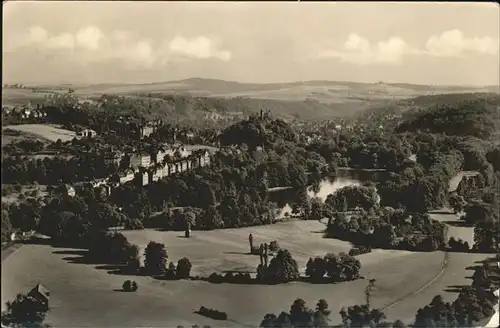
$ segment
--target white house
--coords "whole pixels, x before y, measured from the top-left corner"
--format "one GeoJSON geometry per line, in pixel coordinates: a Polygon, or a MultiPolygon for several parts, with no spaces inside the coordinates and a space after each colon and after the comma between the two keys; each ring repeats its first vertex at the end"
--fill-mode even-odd
{"type": "Polygon", "coordinates": [[[130,167],[132,168],[136,168],[141,166],[144,167],[149,167],[151,163],[151,156],[146,154],[132,154],[130,157],[130,167]]]}
{"type": "Polygon", "coordinates": [[[77,138],[93,138],[97,136],[97,132],[91,129],[85,129],[83,130],[78,132],[76,135],[77,138]]]}
{"type": "Polygon", "coordinates": [[[120,175],[119,182],[120,184],[124,184],[128,182],[133,181],[135,177],[135,172],[132,170],[128,170],[120,175]]]}

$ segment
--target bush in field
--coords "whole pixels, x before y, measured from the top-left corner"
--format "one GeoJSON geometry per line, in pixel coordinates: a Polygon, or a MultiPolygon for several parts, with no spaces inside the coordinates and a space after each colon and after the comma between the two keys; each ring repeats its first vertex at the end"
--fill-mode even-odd
{"type": "Polygon", "coordinates": [[[190,272],[192,268],[192,264],[188,258],[184,257],[179,260],[176,269],[176,274],[177,278],[182,279],[186,279],[190,277],[190,272]]]}
{"type": "Polygon", "coordinates": [[[170,262],[167,269],[165,273],[165,278],[170,279],[176,279],[177,277],[177,269],[174,263],[172,262],[170,262]]]}
{"type": "Polygon", "coordinates": [[[331,312],[328,307],[328,303],[323,299],[319,300],[316,306],[315,310],[308,308],[306,302],[302,299],[299,298],[294,301],[290,308],[289,312],[282,311],[278,316],[272,313],[266,314],[261,322],[260,327],[264,328],[281,327],[329,327],[329,316],[331,312]]]}
{"type": "Polygon", "coordinates": [[[330,280],[334,282],[347,281],[358,279],[361,266],[360,261],[352,256],[344,253],[337,254],[329,253],[324,258],[318,257],[309,259],[306,266],[306,275],[311,279],[317,281],[324,279],[325,275],[329,277],[330,280]]]}
{"type": "Polygon", "coordinates": [[[356,246],[358,247],[354,247],[349,251],[348,255],[351,256],[355,256],[365,254],[371,252],[372,250],[370,246],[367,247],[363,246],[356,246]]]}
{"type": "Polygon", "coordinates": [[[274,252],[278,251],[280,247],[279,248],[279,243],[275,240],[274,240],[269,243],[269,251],[274,252]]]}
{"type": "Polygon", "coordinates": [[[217,310],[212,309],[201,306],[199,310],[198,311],[199,314],[213,319],[216,320],[227,320],[228,317],[226,312],[222,312],[217,310]]]}
{"type": "MultiPolygon", "coordinates": [[[[258,274],[258,278],[264,282],[273,283],[284,283],[296,280],[300,277],[297,262],[293,258],[288,250],[284,249],[280,249],[277,253],[275,257],[271,259],[268,267],[265,267],[263,271],[260,275],[258,274]]],[[[258,273],[262,270],[257,269],[258,273]]]]}
{"type": "Polygon", "coordinates": [[[168,260],[168,255],[164,244],[158,243],[151,241],[147,246],[145,250],[145,268],[147,272],[151,275],[164,275],[167,268],[166,268],[168,260]]]}
{"type": "Polygon", "coordinates": [[[138,286],[136,282],[131,280],[128,280],[124,282],[122,286],[123,290],[127,292],[133,292],[137,291],[138,287],[138,286]]]}
{"type": "Polygon", "coordinates": [[[447,246],[448,250],[452,252],[470,252],[470,246],[468,242],[461,239],[456,240],[454,237],[451,237],[448,242],[447,246]]]}

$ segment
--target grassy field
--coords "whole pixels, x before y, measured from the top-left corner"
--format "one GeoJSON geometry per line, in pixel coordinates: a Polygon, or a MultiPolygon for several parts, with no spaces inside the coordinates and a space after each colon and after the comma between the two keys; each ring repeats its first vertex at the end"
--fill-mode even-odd
{"type": "MultiPolygon", "coordinates": [[[[39,245],[26,245],[4,260],[2,251],[2,306],[19,292],[26,292],[39,281],[51,290],[51,309],[47,321],[56,326],[88,326],[111,327],[199,325],[209,324],[213,326],[257,326],[267,312],[279,313],[287,309],[296,298],[303,298],[311,308],[319,298],[327,299],[332,311],[332,324],[340,323],[339,310],[344,306],[363,303],[367,279],[376,279],[372,302],[373,307],[384,309],[390,320],[402,319],[407,324],[412,323],[417,309],[426,305],[439,293],[447,301],[454,301],[461,286],[470,285],[471,267],[488,256],[481,254],[430,252],[413,252],[390,250],[376,250],[358,257],[362,264],[361,275],[366,279],[336,284],[320,284],[294,283],[271,286],[216,284],[199,281],[161,281],[146,277],[129,277],[112,273],[113,267],[78,263],[83,251],[39,245]],[[230,319],[222,324],[194,313],[201,305],[227,312],[230,319]],[[118,291],[125,280],[131,278],[139,282],[139,292],[125,293],[118,291]]],[[[253,233],[255,244],[277,240],[282,248],[290,250],[302,272],[309,257],[323,256],[328,252],[346,252],[352,247],[348,242],[321,238],[325,223],[314,221],[289,221],[267,226],[209,231],[194,231],[192,238],[185,239],[182,232],[162,232],[148,229],[123,232],[129,241],[141,247],[141,254],[150,240],[166,244],[170,262],[187,256],[193,264],[192,274],[205,276],[215,272],[237,271],[254,273],[259,261],[258,257],[249,255],[248,234],[253,233]]],[[[457,216],[445,209],[431,213],[431,218],[450,224],[449,235],[472,242],[473,228],[456,227],[457,216]]]]}
{"type": "Polygon", "coordinates": [[[7,126],[2,128],[2,147],[3,147],[10,143],[22,141],[20,140],[37,140],[46,143],[48,143],[46,139],[43,139],[36,135],[31,133],[22,132],[18,130],[5,130],[9,127],[7,126]]]}
{"type": "Polygon", "coordinates": [[[242,96],[263,99],[298,100],[309,98],[327,102],[337,102],[357,97],[368,96],[374,98],[390,98],[409,97],[426,94],[437,93],[468,92],[477,92],[489,90],[493,87],[478,88],[474,87],[465,87],[435,86],[389,83],[364,83],[344,81],[309,81],[282,83],[243,83],[213,79],[193,78],[177,81],[142,84],[104,84],[84,86],[74,86],[75,93],[85,95],[92,95],[98,93],[112,93],[123,94],[141,92],[188,92],[194,95],[204,96],[225,97],[242,96]]]}
{"type": "MultiPolygon", "coordinates": [[[[146,277],[133,277],[139,284],[139,292],[130,294],[116,291],[128,277],[109,273],[109,268],[92,265],[73,263],[72,259],[79,258],[79,250],[55,249],[49,246],[27,245],[2,263],[2,304],[14,297],[17,292],[26,291],[40,281],[51,291],[51,310],[48,317],[49,322],[57,326],[98,326],[102,327],[167,326],[201,324],[222,325],[194,313],[201,305],[227,312],[230,320],[221,324],[227,326],[257,326],[266,312],[278,312],[288,309],[295,298],[302,297],[312,308],[318,299],[324,298],[331,304],[333,322],[341,322],[338,312],[342,306],[363,303],[366,280],[335,284],[321,285],[298,283],[273,286],[256,286],[225,284],[214,284],[198,281],[161,281],[146,277]]],[[[169,259],[175,261],[185,256],[193,262],[193,274],[209,274],[215,271],[255,271],[259,258],[248,254],[248,234],[253,233],[255,243],[277,240],[283,248],[288,248],[302,269],[310,256],[322,256],[327,252],[347,251],[350,247],[348,243],[330,239],[323,239],[319,232],[325,227],[322,223],[311,221],[291,221],[270,226],[202,232],[195,232],[191,239],[184,238],[182,232],[160,232],[149,230],[125,232],[130,241],[144,247],[151,240],[164,242],[168,248],[169,259]]],[[[446,292],[450,285],[462,285],[471,283],[466,278],[470,273],[464,268],[485,257],[479,254],[450,254],[444,267],[445,254],[441,252],[421,253],[376,250],[372,253],[359,256],[363,277],[377,279],[372,302],[374,306],[384,308],[391,318],[399,318],[410,323],[417,309],[426,304],[439,292],[449,301],[456,297],[455,292],[446,292]]]]}
{"type": "Polygon", "coordinates": [[[21,125],[13,125],[3,126],[2,129],[10,129],[37,136],[37,137],[53,142],[57,141],[57,139],[61,139],[63,142],[71,140],[75,137],[75,132],[64,129],[61,129],[51,125],[45,124],[23,124],[21,125]]]}
{"type": "Polygon", "coordinates": [[[441,86],[418,85],[399,83],[364,83],[344,81],[306,81],[283,83],[243,83],[213,79],[193,78],[177,81],[137,84],[105,84],[53,86],[37,86],[45,92],[32,92],[31,88],[19,89],[8,88],[2,90],[2,104],[14,104],[39,103],[44,101],[44,97],[48,94],[66,92],[70,86],[77,96],[85,98],[95,98],[105,94],[112,94],[137,98],[139,94],[144,98],[149,94],[159,94],[190,95],[194,97],[206,97],[229,98],[242,97],[254,100],[252,107],[262,107],[257,101],[269,100],[262,106],[271,108],[276,112],[283,116],[298,115],[305,117],[324,118],[334,116],[348,116],[371,107],[379,107],[384,109],[399,100],[420,96],[439,94],[484,92],[498,92],[498,87],[491,86],[485,87],[441,86]],[[309,100],[307,104],[297,104],[309,100]],[[313,113],[307,111],[314,108],[313,113]]]}

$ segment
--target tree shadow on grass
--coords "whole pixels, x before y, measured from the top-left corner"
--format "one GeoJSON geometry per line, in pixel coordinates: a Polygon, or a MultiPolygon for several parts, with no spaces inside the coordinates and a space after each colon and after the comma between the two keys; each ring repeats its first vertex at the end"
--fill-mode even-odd
{"type": "Polygon", "coordinates": [[[473,263],[480,264],[497,264],[497,262],[498,262],[496,258],[492,257],[488,258],[487,258],[483,260],[478,260],[473,263]]]}
{"type": "Polygon", "coordinates": [[[230,273],[234,274],[238,273],[243,274],[241,273],[246,273],[250,274],[255,273],[257,272],[255,270],[251,271],[247,270],[236,270],[232,269],[234,270],[223,270],[222,273],[227,274],[225,273],[230,273]]]}
{"type": "Polygon", "coordinates": [[[251,255],[255,256],[259,254],[253,254],[249,252],[242,252],[230,251],[226,251],[228,252],[224,252],[224,254],[239,255],[251,255]]]}
{"type": "Polygon", "coordinates": [[[436,209],[438,210],[433,210],[429,211],[429,214],[443,214],[454,215],[456,214],[452,211],[444,209],[436,209]]]}
{"type": "Polygon", "coordinates": [[[91,257],[87,251],[83,250],[74,250],[70,251],[57,251],[52,253],[59,254],[64,254],[78,255],[80,256],[66,257],[62,258],[69,263],[74,264],[94,265],[94,268],[98,270],[106,270],[108,274],[111,274],[125,276],[144,276],[139,272],[132,272],[126,265],[122,264],[111,264],[105,261],[91,257]]]}
{"type": "Polygon", "coordinates": [[[483,266],[477,265],[472,265],[474,266],[470,266],[466,267],[466,270],[475,271],[481,268],[483,266]]]}
{"type": "Polygon", "coordinates": [[[71,248],[57,243],[55,243],[49,238],[44,238],[36,236],[34,236],[27,239],[21,240],[19,242],[20,244],[31,245],[43,245],[50,246],[54,248],[71,248]]]}
{"type": "Polygon", "coordinates": [[[473,225],[468,223],[464,221],[458,220],[460,221],[442,221],[442,223],[455,227],[473,227],[473,225]]]}
{"type": "Polygon", "coordinates": [[[459,293],[465,288],[470,287],[470,285],[450,285],[445,289],[444,290],[445,292],[454,293],[459,293]]]}
{"type": "Polygon", "coordinates": [[[76,249],[73,250],[67,250],[55,251],[51,252],[54,254],[71,255],[84,256],[86,255],[88,251],[84,250],[76,249]]]}
{"type": "Polygon", "coordinates": [[[225,316],[227,317],[222,317],[220,314],[222,313],[218,311],[214,313],[206,312],[202,312],[199,310],[192,312],[201,316],[215,320],[222,321],[228,320],[227,315],[225,316]]]}

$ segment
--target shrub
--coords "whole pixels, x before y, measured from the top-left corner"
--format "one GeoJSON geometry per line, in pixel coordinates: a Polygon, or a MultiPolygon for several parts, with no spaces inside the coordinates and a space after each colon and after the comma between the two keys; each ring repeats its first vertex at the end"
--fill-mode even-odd
{"type": "Polygon", "coordinates": [[[214,283],[224,283],[245,284],[249,284],[253,282],[253,280],[250,274],[248,273],[238,273],[227,272],[227,273],[223,275],[213,272],[207,279],[209,282],[214,283]]]}
{"type": "Polygon", "coordinates": [[[170,262],[168,267],[165,273],[165,278],[172,280],[177,278],[177,269],[174,263],[172,262],[170,262]]]}
{"type": "Polygon", "coordinates": [[[227,313],[212,309],[201,306],[198,312],[201,315],[211,318],[215,320],[227,320],[228,316],[227,317],[227,313]]]}
{"type": "MultiPolygon", "coordinates": [[[[293,281],[298,280],[300,276],[297,263],[293,258],[291,254],[288,250],[284,249],[280,249],[275,257],[272,258],[269,264],[260,275],[258,273],[258,278],[266,282],[271,283],[285,283],[293,281]]],[[[259,272],[259,268],[257,271],[259,272]]]]}
{"type": "Polygon", "coordinates": [[[280,247],[279,248],[279,243],[275,240],[274,240],[269,243],[269,251],[274,252],[278,251],[280,247]]]}
{"type": "Polygon", "coordinates": [[[306,266],[306,274],[312,281],[319,281],[324,278],[325,274],[330,280],[334,282],[355,280],[359,278],[359,272],[361,268],[361,264],[359,260],[350,255],[343,253],[335,254],[329,253],[322,257],[310,258],[306,266]]]}
{"type": "Polygon", "coordinates": [[[128,261],[126,269],[127,271],[127,273],[131,273],[131,274],[139,272],[139,271],[141,268],[140,259],[138,258],[133,258],[128,261]]]}
{"type": "Polygon", "coordinates": [[[137,283],[135,281],[127,280],[127,282],[126,280],[122,286],[123,290],[127,292],[133,292],[137,291],[138,287],[137,283]]]}
{"type": "Polygon", "coordinates": [[[192,265],[188,258],[184,257],[179,260],[176,268],[176,272],[177,278],[181,279],[185,279],[189,278],[191,269],[192,269],[192,265]]]}
{"type": "Polygon", "coordinates": [[[362,246],[356,246],[358,247],[354,247],[349,251],[348,255],[351,256],[355,256],[364,254],[368,253],[372,251],[372,249],[369,245],[368,247],[362,246]]]}
{"type": "Polygon", "coordinates": [[[470,246],[468,242],[461,239],[456,240],[454,237],[451,237],[448,242],[447,245],[447,249],[452,252],[469,252],[470,250],[470,246]]]}
{"type": "Polygon", "coordinates": [[[124,226],[125,229],[130,230],[139,230],[144,229],[144,226],[142,221],[138,219],[132,219],[125,221],[124,226]]]}
{"type": "Polygon", "coordinates": [[[214,272],[208,277],[208,281],[214,283],[222,283],[225,277],[219,274],[214,272]]]}
{"type": "Polygon", "coordinates": [[[259,247],[252,246],[251,250],[251,254],[254,255],[260,255],[260,251],[259,247]]]}

